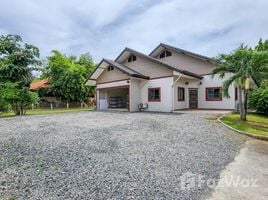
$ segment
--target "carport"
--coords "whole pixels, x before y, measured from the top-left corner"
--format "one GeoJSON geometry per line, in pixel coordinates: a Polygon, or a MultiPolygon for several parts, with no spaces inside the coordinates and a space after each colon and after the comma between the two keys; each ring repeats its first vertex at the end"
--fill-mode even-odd
{"type": "Polygon", "coordinates": [[[103,59],[100,63],[91,74],[87,80],[86,85],[92,86],[96,86],[96,100],[97,110],[123,110],[131,112],[133,111],[137,111],[140,101],[139,92],[139,86],[140,80],[148,80],[150,77],[145,76],[134,70],[122,64],[120,64],[108,59],[103,59]]]}
{"type": "Polygon", "coordinates": [[[115,110],[119,110],[117,109],[129,111],[129,86],[118,86],[120,87],[102,88],[98,89],[99,99],[99,106],[98,104],[99,110],[110,110],[108,109],[115,110]]]}

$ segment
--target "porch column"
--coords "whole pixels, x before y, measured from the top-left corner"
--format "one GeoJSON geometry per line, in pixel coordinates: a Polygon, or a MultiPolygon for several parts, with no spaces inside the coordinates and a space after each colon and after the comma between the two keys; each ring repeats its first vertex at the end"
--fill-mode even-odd
{"type": "Polygon", "coordinates": [[[177,79],[173,82],[171,89],[172,91],[171,90],[172,94],[171,92],[172,96],[172,113],[174,110],[174,106],[175,108],[174,104],[175,98],[175,86],[174,88],[175,85],[179,80],[182,76],[183,75],[179,75],[177,79]]]}
{"type": "Polygon", "coordinates": [[[99,89],[96,89],[96,109],[99,110],[99,98],[100,94],[99,93],[99,89]]]}

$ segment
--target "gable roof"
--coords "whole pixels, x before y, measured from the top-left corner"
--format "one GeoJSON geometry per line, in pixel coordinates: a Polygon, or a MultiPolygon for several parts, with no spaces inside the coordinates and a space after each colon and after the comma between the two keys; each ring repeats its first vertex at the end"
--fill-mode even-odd
{"type": "Polygon", "coordinates": [[[138,72],[133,69],[132,69],[125,65],[121,64],[109,59],[104,59],[104,61],[105,61],[111,65],[115,67],[121,71],[133,77],[143,78],[144,79],[148,79],[149,77],[142,74],[138,72]]]}
{"type": "Polygon", "coordinates": [[[197,58],[210,62],[216,62],[213,59],[206,56],[205,56],[195,53],[182,49],[169,45],[162,43],[161,43],[148,55],[154,57],[155,57],[157,52],[157,56],[158,55],[157,50],[162,47],[163,49],[167,49],[180,53],[193,57],[197,58]]]}
{"type": "Polygon", "coordinates": [[[152,57],[139,52],[134,50],[127,47],[119,54],[119,55],[115,60],[115,62],[118,62],[119,60],[125,52],[130,52],[128,53],[133,54],[144,58],[156,63],[164,66],[170,69],[186,75],[201,79],[203,78],[203,77],[197,74],[190,72],[186,70],[183,70],[177,67],[174,67],[157,59],[152,57]]]}
{"type": "Polygon", "coordinates": [[[102,68],[100,67],[103,63],[107,63],[109,65],[114,67],[132,77],[140,78],[144,79],[148,79],[150,78],[146,76],[124,65],[116,62],[112,60],[108,59],[102,59],[102,61],[98,64],[94,70],[89,76],[87,80],[96,80],[97,78],[106,68],[102,68]],[[95,75],[96,77],[93,76],[95,75]]]}

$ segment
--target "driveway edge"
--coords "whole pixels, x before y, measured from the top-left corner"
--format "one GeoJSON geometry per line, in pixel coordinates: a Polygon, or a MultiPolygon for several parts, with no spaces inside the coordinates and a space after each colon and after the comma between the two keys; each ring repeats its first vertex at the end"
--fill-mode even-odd
{"type": "Polygon", "coordinates": [[[224,125],[226,127],[234,131],[247,136],[262,140],[268,141],[268,137],[264,136],[255,135],[247,132],[241,131],[230,126],[226,124],[222,121],[221,122],[221,118],[230,113],[226,113],[228,114],[224,114],[217,118],[217,121],[224,125]]]}

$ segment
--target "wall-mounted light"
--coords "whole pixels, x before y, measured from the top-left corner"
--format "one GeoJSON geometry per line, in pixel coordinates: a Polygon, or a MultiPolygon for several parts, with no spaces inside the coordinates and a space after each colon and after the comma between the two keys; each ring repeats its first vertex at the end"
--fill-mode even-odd
{"type": "Polygon", "coordinates": [[[190,82],[185,82],[186,85],[190,84],[188,83],[190,82]]]}
{"type": "Polygon", "coordinates": [[[198,83],[201,85],[202,85],[202,82],[198,83]]]}

